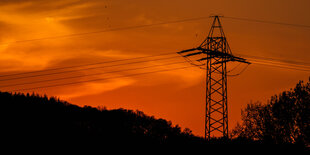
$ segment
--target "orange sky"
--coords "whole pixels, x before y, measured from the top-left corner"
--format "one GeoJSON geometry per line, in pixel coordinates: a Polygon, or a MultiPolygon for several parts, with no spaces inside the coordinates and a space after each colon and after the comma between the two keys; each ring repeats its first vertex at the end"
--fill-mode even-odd
{"type": "MultiPolygon", "coordinates": [[[[159,54],[167,52],[174,52],[198,46],[208,33],[212,19],[156,26],[144,28],[109,32],[73,37],[24,42],[17,41],[102,30],[129,26],[149,24],[219,14],[227,16],[310,25],[310,0],[220,0],[216,1],[200,0],[82,0],[64,0],[60,1],[48,0],[2,0],[0,4],[0,67],[2,75],[62,66],[69,66],[73,65],[159,54]]],[[[143,111],[149,115],[170,120],[175,124],[192,129],[194,134],[202,136],[204,131],[204,90],[204,71],[197,68],[186,69],[140,76],[85,83],[76,85],[35,90],[35,92],[59,97],[77,105],[105,106],[109,109],[119,108],[136,109],[143,111]]],[[[233,53],[244,54],[306,62],[310,60],[309,50],[310,29],[268,24],[254,23],[233,20],[225,18],[221,21],[233,53]]],[[[240,118],[240,110],[251,101],[260,101],[264,102],[273,95],[293,87],[300,80],[306,80],[309,76],[309,72],[284,69],[253,64],[240,76],[228,78],[228,93],[229,125],[231,129],[240,118]]],[[[146,62],[138,66],[165,64],[169,60],[157,62],[146,62]]],[[[19,88],[33,87],[39,85],[31,85],[11,88],[0,88],[4,91],[19,88]]],[[[106,77],[107,75],[77,79],[73,81],[106,77]]],[[[76,75],[84,75],[90,72],[81,71],[71,74],[76,75]]],[[[126,73],[115,73],[107,76],[117,76],[126,73]]],[[[169,67],[179,67],[187,64],[177,64],[169,67]]],[[[124,69],[124,67],[115,67],[110,70],[124,69]]],[[[232,68],[237,64],[228,64],[232,68]]],[[[176,57],[175,61],[184,59],[176,57]]],[[[137,73],[129,71],[125,74],[137,73]]],[[[139,65],[126,66],[129,67],[136,67],[139,65]]],[[[8,83],[2,81],[0,85],[8,83]]],[[[155,69],[166,69],[164,67],[155,69]]],[[[38,78],[29,80],[40,80],[38,78]]]]}

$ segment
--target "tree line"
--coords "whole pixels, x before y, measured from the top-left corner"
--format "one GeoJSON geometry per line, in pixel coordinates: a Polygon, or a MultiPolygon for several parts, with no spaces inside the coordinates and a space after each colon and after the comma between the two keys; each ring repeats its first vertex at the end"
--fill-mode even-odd
{"type": "Polygon", "coordinates": [[[28,94],[0,92],[2,127],[2,137],[7,137],[7,140],[16,141],[47,141],[76,142],[95,141],[100,143],[121,144],[174,144],[199,143],[204,139],[194,136],[188,128],[183,130],[177,125],[173,125],[171,121],[167,121],[163,119],[157,119],[152,116],[147,116],[141,111],[135,111],[123,109],[108,110],[105,108],[96,108],[88,106],[81,107],[58,99],[54,97],[41,96],[36,94],[28,94]]]}
{"type": "Polygon", "coordinates": [[[101,143],[118,144],[292,144],[306,147],[310,147],[310,79],[305,83],[301,81],[293,88],[278,95],[274,96],[265,104],[258,102],[248,104],[242,111],[242,122],[238,124],[230,133],[230,138],[214,138],[207,140],[201,137],[193,135],[190,129],[186,128],[182,130],[180,126],[171,124],[173,123],[164,119],[159,119],[147,115],[140,111],[135,111],[123,109],[108,110],[101,107],[96,108],[88,106],[80,107],[54,97],[41,96],[37,94],[29,94],[0,92],[1,128],[2,128],[1,137],[9,141],[46,141],[46,140],[62,142],[84,142],[95,141],[101,143]]]}

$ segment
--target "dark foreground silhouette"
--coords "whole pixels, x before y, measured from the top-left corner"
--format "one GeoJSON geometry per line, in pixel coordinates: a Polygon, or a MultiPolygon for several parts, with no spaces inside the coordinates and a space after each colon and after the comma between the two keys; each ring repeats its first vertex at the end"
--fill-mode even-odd
{"type": "Polygon", "coordinates": [[[263,104],[258,102],[248,104],[246,108],[242,112],[242,124],[238,124],[232,133],[237,135],[237,137],[255,140],[260,141],[264,143],[275,144],[291,144],[302,145],[306,147],[310,147],[310,78],[309,82],[305,83],[301,81],[292,89],[288,91],[285,91],[278,95],[273,96],[267,104],[263,104]]]}
{"type": "Polygon", "coordinates": [[[4,130],[1,134],[13,141],[50,141],[54,140],[64,142],[82,142],[95,141],[99,143],[135,144],[156,144],[203,143],[204,139],[192,135],[189,129],[182,131],[179,126],[173,126],[172,123],[163,119],[155,119],[154,117],[146,116],[142,111],[134,111],[122,109],[112,110],[107,110],[103,108],[95,108],[87,106],[81,107],[62,101],[53,97],[49,98],[46,96],[41,97],[39,95],[0,93],[2,121],[2,126],[4,130]]]}
{"type": "MultiPolygon", "coordinates": [[[[255,140],[250,137],[240,136],[233,139],[218,138],[214,138],[208,141],[205,140],[201,137],[194,136],[188,128],[183,130],[177,125],[172,125],[172,123],[163,119],[157,119],[151,116],[147,116],[142,112],[122,109],[112,110],[108,110],[104,108],[95,108],[87,106],[80,107],[58,99],[54,97],[41,96],[33,94],[13,94],[5,92],[0,92],[1,112],[1,139],[3,143],[18,144],[41,143],[41,144],[50,143],[55,143],[70,144],[74,143],[83,144],[93,143],[100,144],[125,145],[140,144],[152,146],[151,144],[171,144],[175,145],[182,144],[198,144],[201,146],[207,146],[207,144],[253,144],[262,148],[263,141],[255,140]]],[[[284,148],[293,148],[304,149],[292,145],[286,146],[284,148]]],[[[208,146],[212,149],[213,147],[208,146]]],[[[267,148],[270,149],[269,145],[267,148]]]]}

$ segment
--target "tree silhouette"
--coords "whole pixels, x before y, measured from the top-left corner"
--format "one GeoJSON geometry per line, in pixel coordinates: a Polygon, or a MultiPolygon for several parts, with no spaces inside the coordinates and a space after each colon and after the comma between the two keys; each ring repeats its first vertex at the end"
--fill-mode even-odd
{"type": "Polygon", "coordinates": [[[242,124],[238,124],[232,133],[237,136],[250,139],[255,140],[263,141],[264,143],[285,144],[297,144],[310,145],[310,78],[309,82],[305,83],[301,81],[297,84],[295,88],[288,91],[285,91],[278,95],[273,96],[270,101],[266,104],[256,103],[252,103],[248,104],[246,108],[242,112],[242,124]]]}
{"type": "MultiPolygon", "coordinates": [[[[222,138],[213,138],[207,141],[200,137],[194,136],[191,130],[186,127],[183,131],[179,125],[174,125],[169,121],[148,116],[141,111],[136,111],[121,109],[108,110],[104,107],[100,107],[96,108],[88,106],[80,107],[54,97],[41,96],[36,94],[28,94],[0,92],[1,128],[0,134],[2,142],[21,142],[25,143],[34,142],[43,143],[47,142],[64,143],[76,143],[85,144],[91,142],[96,142],[96,144],[114,144],[118,145],[139,144],[147,145],[158,144],[174,144],[172,145],[185,144],[266,144],[270,143],[279,144],[298,144],[309,145],[310,117],[309,110],[310,112],[310,83],[299,82],[295,88],[289,91],[284,92],[277,96],[272,97],[269,103],[265,105],[260,103],[250,103],[242,112],[243,123],[238,125],[232,132],[237,138],[232,139],[222,138]]],[[[214,145],[207,148],[214,149],[214,145]]],[[[259,146],[260,150],[263,147],[259,146]]]]}
{"type": "Polygon", "coordinates": [[[88,106],[80,107],[54,97],[49,98],[45,95],[41,96],[34,94],[25,94],[15,93],[15,94],[0,92],[1,110],[2,119],[1,124],[2,130],[1,137],[7,137],[7,140],[18,141],[22,140],[31,141],[58,141],[79,142],[98,141],[99,143],[136,144],[175,144],[202,143],[204,139],[192,135],[189,129],[182,130],[178,125],[172,125],[172,123],[163,119],[155,119],[154,117],[145,115],[143,112],[122,109],[108,110],[105,108],[95,108],[88,106]]]}

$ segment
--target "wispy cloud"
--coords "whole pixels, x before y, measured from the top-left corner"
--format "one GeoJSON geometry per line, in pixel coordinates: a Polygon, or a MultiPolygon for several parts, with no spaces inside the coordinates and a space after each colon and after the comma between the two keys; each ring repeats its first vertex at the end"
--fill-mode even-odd
{"type": "Polygon", "coordinates": [[[107,91],[110,91],[123,87],[133,84],[135,80],[128,78],[125,79],[114,79],[100,82],[90,82],[74,86],[69,86],[56,93],[55,92],[56,96],[60,96],[65,99],[69,99],[77,97],[81,97],[83,96],[100,94],[107,91]]]}
{"type": "MultiPolygon", "coordinates": [[[[97,62],[133,58],[151,55],[158,53],[153,47],[157,46],[159,43],[156,37],[149,39],[150,45],[145,44],[146,40],[146,35],[152,34],[157,35],[157,32],[138,33],[134,34],[131,32],[114,32],[91,36],[71,38],[43,39],[31,42],[22,42],[22,40],[30,40],[38,38],[44,38],[52,36],[58,36],[83,32],[87,32],[100,29],[105,29],[109,22],[110,15],[106,16],[106,6],[105,2],[95,0],[93,1],[80,1],[68,0],[60,1],[42,0],[36,1],[27,0],[23,1],[0,1],[0,29],[5,31],[0,31],[1,35],[0,50],[0,65],[1,73],[5,74],[17,72],[33,71],[62,66],[69,66],[79,64],[86,64],[92,62],[97,62]]],[[[199,71],[181,70],[168,71],[170,72],[155,73],[151,75],[153,81],[150,83],[139,77],[119,78],[105,81],[89,82],[57,88],[50,88],[47,92],[68,98],[96,94],[121,88],[127,86],[137,84],[145,86],[152,86],[170,83],[172,79],[182,87],[186,87],[195,84],[201,76],[199,71]]],[[[115,9],[112,16],[117,17],[113,21],[115,25],[122,24],[129,25],[150,24],[159,22],[161,21],[142,13],[136,13],[129,12],[127,17],[123,17],[115,9]]],[[[185,66],[179,63],[179,65],[156,67],[145,70],[132,70],[108,75],[109,76],[119,76],[149,71],[153,71],[175,67],[176,68],[185,66]]],[[[111,68],[111,70],[130,69],[145,66],[162,65],[170,61],[150,61],[134,65],[124,65],[118,68],[111,68]]],[[[85,80],[95,78],[106,78],[107,75],[96,75],[98,76],[78,78],[71,80],[74,81],[85,80]]],[[[74,73],[78,75],[92,73],[87,71],[74,73]]],[[[91,72],[104,72],[109,70],[103,69],[91,72]]],[[[174,29],[173,27],[162,26],[165,28],[174,29]]],[[[157,49],[162,49],[167,47],[156,47],[157,49]]],[[[64,84],[69,81],[63,81],[64,84]]]]}

